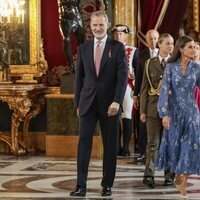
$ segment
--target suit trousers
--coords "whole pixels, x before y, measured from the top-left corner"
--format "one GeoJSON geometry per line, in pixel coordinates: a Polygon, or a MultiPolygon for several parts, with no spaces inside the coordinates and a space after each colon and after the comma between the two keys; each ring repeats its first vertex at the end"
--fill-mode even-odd
{"type": "Polygon", "coordinates": [[[147,117],[147,124],[146,122],[147,130],[147,139],[146,158],[146,162],[144,176],[153,176],[154,178],[155,172],[155,165],[157,157],[159,147],[162,133],[163,128],[162,123],[162,119],[161,119],[158,117],[147,117]]]}
{"type": "Polygon", "coordinates": [[[134,110],[134,127],[137,131],[137,135],[134,137],[137,137],[137,153],[144,154],[146,154],[147,136],[146,123],[141,122],[140,118],[140,114],[139,110],[134,110]]]}
{"type": "Polygon", "coordinates": [[[147,153],[146,152],[147,138],[147,136],[146,123],[144,123],[139,120],[139,127],[138,142],[138,153],[143,154],[147,153]]]}
{"type": "Polygon", "coordinates": [[[81,188],[87,188],[87,182],[88,170],[90,159],[92,147],[92,141],[95,128],[98,120],[100,126],[102,139],[103,149],[103,176],[101,184],[104,188],[105,186],[112,187],[114,180],[116,171],[117,151],[118,138],[119,124],[119,114],[111,117],[103,116],[99,113],[100,109],[97,104],[97,99],[95,98],[93,102],[88,111],[84,115],[80,117],[79,128],[80,128],[78,148],[77,169],[77,186],[81,188]]]}

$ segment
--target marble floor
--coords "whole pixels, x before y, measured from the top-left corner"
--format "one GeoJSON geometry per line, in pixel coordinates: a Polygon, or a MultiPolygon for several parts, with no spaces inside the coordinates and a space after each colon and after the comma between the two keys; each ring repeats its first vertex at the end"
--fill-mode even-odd
{"type": "MultiPolygon", "coordinates": [[[[36,200],[42,200],[46,199],[51,200],[62,200],[73,199],[68,195],[74,188],[76,181],[76,160],[71,158],[59,157],[46,157],[45,155],[33,156],[24,156],[18,157],[12,156],[0,155],[0,199],[7,200],[27,200],[31,199],[36,200]]],[[[161,199],[180,199],[179,194],[174,186],[167,187],[163,185],[163,172],[156,172],[156,189],[150,189],[143,185],[142,180],[145,165],[136,163],[135,155],[134,155],[127,159],[119,158],[118,161],[116,177],[114,186],[112,190],[113,192],[112,196],[104,199],[130,200],[161,199]]],[[[103,199],[100,194],[101,189],[100,185],[102,173],[102,160],[92,159],[90,165],[90,169],[89,173],[87,195],[84,199],[103,199]]],[[[190,176],[187,188],[189,195],[189,199],[200,199],[200,177],[196,176],[190,176]]]]}

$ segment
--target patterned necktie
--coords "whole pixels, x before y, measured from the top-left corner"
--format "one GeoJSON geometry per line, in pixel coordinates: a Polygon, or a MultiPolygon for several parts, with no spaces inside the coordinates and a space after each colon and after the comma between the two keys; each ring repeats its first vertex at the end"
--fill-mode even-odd
{"type": "Polygon", "coordinates": [[[165,59],[162,59],[161,63],[161,67],[164,69],[166,65],[166,63],[165,59]]]}
{"type": "Polygon", "coordinates": [[[97,41],[97,43],[95,51],[95,69],[97,77],[99,74],[101,60],[102,54],[102,49],[101,45],[102,47],[101,43],[103,43],[101,41],[97,41]]]}

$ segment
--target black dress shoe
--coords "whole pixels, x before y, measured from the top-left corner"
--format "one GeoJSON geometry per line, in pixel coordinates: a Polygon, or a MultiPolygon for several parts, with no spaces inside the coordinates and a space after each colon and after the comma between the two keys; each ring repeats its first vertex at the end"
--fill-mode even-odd
{"type": "Polygon", "coordinates": [[[81,188],[77,187],[76,188],[72,193],[71,191],[70,196],[76,196],[85,197],[86,195],[86,189],[81,188]]]}
{"type": "Polygon", "coordinates": [[[101,194],[103,196],[111,196],[112,194],[111,187],[103,187],[101,194]]]}
{"type": "Polygon", "coordinates": [[[155,184],[154,177],[152,176],[145,176],[143,180],[143,184],[147,185],[149,188],[155,188],[155,184]]]}
{"type": "Polygon", "coordinates": [[[118,151],[118,156],[122,156],[122,148],[119,148],[118,151]]]}
{"type": "Polygon", "coordinates": [[[165,179],[164,184],[164,186],[169,186],[173,185],[173,180],[171,179],[165,179]]]}
{"type": "Polygon", "coordinates": [[[138,162],[142,162],[145,161],[146,157],[144,154],[141,154],[137,159],[138,162]]]}

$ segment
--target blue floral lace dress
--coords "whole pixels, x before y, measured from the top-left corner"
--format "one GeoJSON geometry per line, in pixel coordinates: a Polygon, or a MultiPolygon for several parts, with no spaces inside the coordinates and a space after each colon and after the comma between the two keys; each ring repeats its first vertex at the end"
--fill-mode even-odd
{"type": "Polygon", "coordinates": [[[158,103],[158,110],[160,117],[168,116],[171,118],[169,130],[164,129],[159,151],[156,167],[157,170],[161,170],[170,169],[171,172],[179,173],[196,174],[200,174],[200,117],[199,110],[194,97],[194,90],[195,84],[199,84],[200,78],[200,66],[192,61],[189,62],[187,71],[185,76],[182,74],[181,67],[178,61],[171,63],[167,64],[163,77],[163,81],[158,103]]]}

